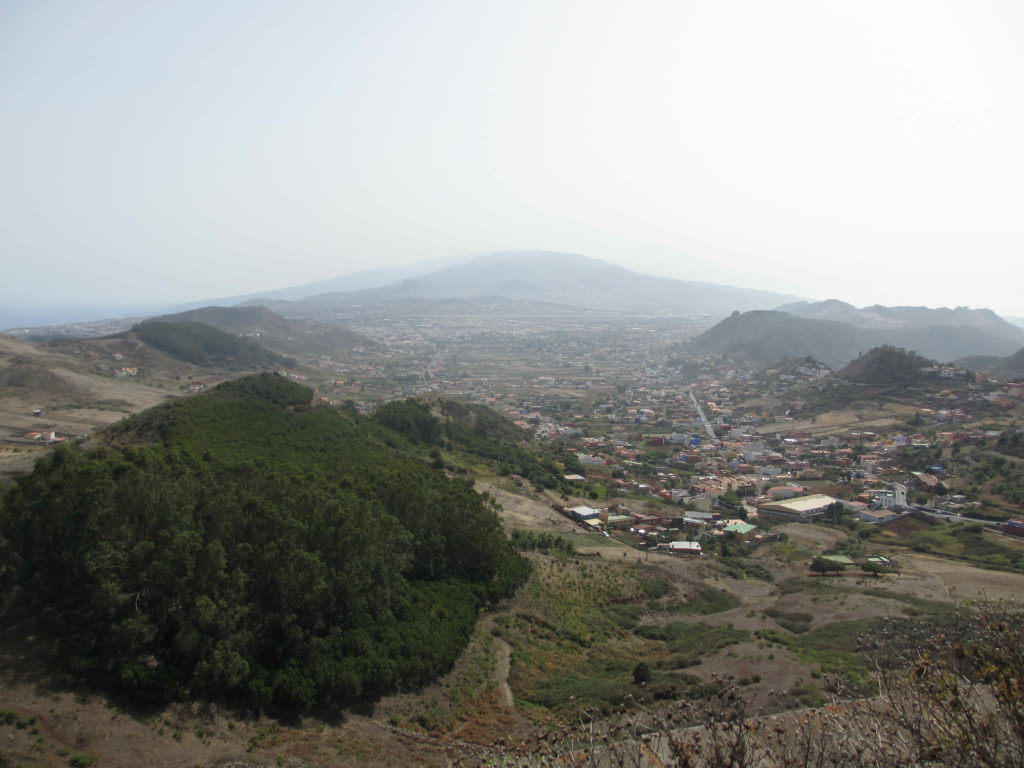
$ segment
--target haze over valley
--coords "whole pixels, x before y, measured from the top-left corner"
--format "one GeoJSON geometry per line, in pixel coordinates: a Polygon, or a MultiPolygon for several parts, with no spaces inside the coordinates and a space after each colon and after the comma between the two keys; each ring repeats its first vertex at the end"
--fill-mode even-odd
{"type": "MultiPolygon", "coordinates": [[[[154,764],[213,763],[216,755],[254,755],[279,762],[335,764],[339,744],[362,744],[351,764],[445,759],[530,761],[574,749],[576,733],[545,742],[545,728],[585,717],[610,730],[646,711],[655,730],[677,715],[713,725],[715,693],[729,689],[765,729],[794,707],[827,719],[830,699],[856,704],[869,688],[871,657],[848,648],[849,635],[876,636],[906,615],[927,635],[981,594],[1010,600],[1024,585],[1024,553],[1012,521],[1024,515],[1018,424],[1024,415],[1024,330],[985,310],[865,306],[648,277],[585,256],[502,252],[408,275],[362,276],[153,316],[16,330],[0,337],[0,478],[15,485],[0,508],[6,545],[25,566],[0,572],[15,589],[5,608],[13,629],[1,637],[13,755],[29,757],[28,719],[43,718],[42,753],[117,762],[137,743],[154,764]],[[398,599],[376,592],[372,621],[344,584],[367,578],[349,539],[377,535],[383,524],[392,544],[372,555],[398,599]],[[102,723],[105,710],[61,694],[60,674],[101,695],[160,705],[153,727],[102,723]],[[53,640],[89,672],[74,672],[45,653],[27,660],[24,632],[50,632],[44,616],[55,609],[81,628],[81,640],[53,640]],[[148,549],[152,536],[204,542],[185,581],[169,579],[180,550],[148,549]],[[42,700],[16,677],[29,668],[51,680],[59,703],[40,716],[42,700]],[[334,572],[315,595],[294,591],[294,562],[334,572]],[[46,547],[69,510],[85,521],[51,558],[46,547]],[[267,733],[300,712],[330,720],[344,710],[342,723],[267,733]],[[132,562],[129,581],[112,585],[95,553],[132,562]],[[240,574],[273,550],[277,559],[259,561],[259,589],[243,588],[240,574]],[[273,539],[255,523],[284,520],[296,536],[273,539]],[[104,606],[103,590],[148,597],[104,606]],[[458,554],[464,546],[479,552],[487,574],[458,554]],[[158,607],[183,598],[195,607],[180,615],[158,607]],[[75,588],[60,581],[66,567],[86,573],[75,588]],[[349,644],[331,628],[378,638],[349,644]],[[329,550],[314,544],[327,529],[340,537],[329,550]],[[281,613],[280,599],[303,606],[299,614],[281,613]],[[109,623],[108,641],[84,628],[109,623]],[[274,644],[282,631],[293,637],[286,650],[274,644]],[[114,524],[122,538],[95,537],[114,524]],[[373,506],[382,522],[359,516],[373,506]],[[210,625],[211,604],[225,615],[210,625]]],[[[606,757],[621,763],[637,746],[626,737],[606,757]]],[[[660,741],[651,765],[670,759],[676,746],[660,741]]],[[[841,748],[861,750],[866,731],[841,748]]]]}
{"type": "Polygon", "coordinates": [[[1024,161],[1024,16],[1015,3],[661,2],[384,2],[74,4],[45,0],[0,6],[0,600],[0,766],[506,766],[926,768],[1024,765],[1024,293],[1020,292],[1024,161]]]}

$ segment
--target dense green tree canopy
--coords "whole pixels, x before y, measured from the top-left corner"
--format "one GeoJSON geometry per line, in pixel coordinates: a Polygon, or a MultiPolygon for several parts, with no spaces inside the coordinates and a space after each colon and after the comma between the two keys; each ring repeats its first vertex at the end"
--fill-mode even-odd
{"type": "Polygon", "coordinates": [[[238,336],[201,322],[167,322],[150,320],[132,328],[143,342],[176,358],[202,366],[225,365],[236,370],[266,369],[277,366],[293,367],[295,363],[294,359],[283,357],[267,349],[253,339],[238,336]]]}
{"type": "Polygon", "coordinates": [[[535,487],[567,491],[572,488],[564,479],[565,472],[582,472],[583,468],[575,456],[564,451],[555,452],[529,444],[524,432],[499,414],[489,409],[444,398],[423,398],[389,402],[377,408],[373,416],[375,421],[402,434],[414,443],[445,447],[489,460],[504,475],[515,474],[527,478],[535,487]]]}
{"type": "Polygon", "coordinates": [[[309,390],[270,374],[243,379],[138,415],[111,432],[111,443],[85,452],[71,447],[56,449],[3,498],[0,512],[0,575],[6,621],[35,616],[57,633],[63,658],[75,669],[137,697],[163,699],[185,696],[226,697],[254,706],[296,713],[342,706],[400,686],[421,684],[447,669],[464,647],[482,604],[512,591],[525,576],[525,561],[511,551],[490,500],[429,466],[401,436],[366,418],[328,407],[311,407],[309,390]]]}

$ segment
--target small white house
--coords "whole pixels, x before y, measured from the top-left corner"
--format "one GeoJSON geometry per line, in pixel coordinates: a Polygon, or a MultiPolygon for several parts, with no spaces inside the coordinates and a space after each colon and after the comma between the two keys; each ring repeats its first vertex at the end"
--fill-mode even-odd
{"type": "Polygon", "coordinates": [[[664,543],[658,545],[659,550],[667,551],[672,554],[689,557],[700,557],[702,554],[701,546],[698,542],[684,541],[672,541],[674,542],[664,543]]]}

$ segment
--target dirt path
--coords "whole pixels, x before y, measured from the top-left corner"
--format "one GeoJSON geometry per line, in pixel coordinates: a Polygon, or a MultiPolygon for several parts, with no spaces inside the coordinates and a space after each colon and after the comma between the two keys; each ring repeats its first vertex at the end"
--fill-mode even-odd
{"type": "Polygon", "coordinates": [[[515,705],[513,694],[508,681],[510,670],[512,647],[504,640],[497,637],[491,637],[497,649],[497,656],[495,668],[495,675],[499,688],[501,706],[510,711],[514,711],[515,705]]]}
{"type": "Polygon", "coordinates": [[[512,648],[508,642],[495,634],[496,624],[494,615],[487,615],[480,624],[480,629],[488,635],[496,650],[496,657],[494,671],[494,678],[498,685],[500,702],[503,709],[510,711],[515,711],[515,701],[509,682],[511,664],[512,648]]]}

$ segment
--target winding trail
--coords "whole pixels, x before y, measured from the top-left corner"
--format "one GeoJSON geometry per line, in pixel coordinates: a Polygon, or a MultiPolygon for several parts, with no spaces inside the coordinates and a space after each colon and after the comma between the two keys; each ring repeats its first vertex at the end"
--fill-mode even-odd
{"type": "Polygon", "coordinates": [[[480,628],[488,634],[496,650],[496,658],[494,672],[494,677],[499,687],[500,703],[503,709],[515,712],[515,700],[509,682],[509,678],[511,663],[512,647],[508,642],[494,633],[496,626],[495,618],[493,614],[485,617],[480,628]]]}
{"type": "Polygon", "coordinates": [[[497,658],[495,668],[495,675],[499,688],[501,705],[507,710],[514,711],[515,707],[513,694],[508,681],[509,676],[512,650],[510,645],[502,638],[491,636],[497,650],[497,658]]]}

